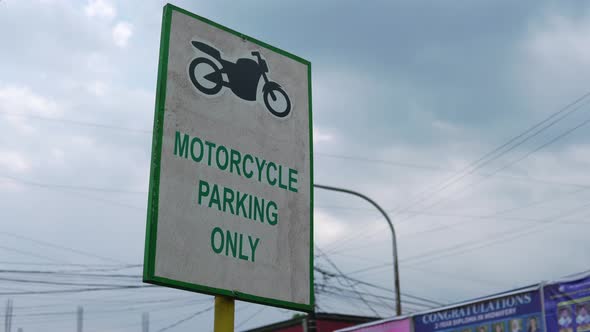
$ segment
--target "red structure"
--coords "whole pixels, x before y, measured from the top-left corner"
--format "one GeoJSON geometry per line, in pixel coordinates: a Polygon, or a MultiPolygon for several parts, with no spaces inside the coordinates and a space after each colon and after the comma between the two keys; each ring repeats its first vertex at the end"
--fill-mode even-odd
{"type": "Polygon", "coordinates": [[[248,330],[243,332],[329,332],[348,327],[376,320],[380,318],[337,314],[323,313],[315,313],[315,331],[313,329],[313,324],[306,315],[288,320],[248,330]]]}

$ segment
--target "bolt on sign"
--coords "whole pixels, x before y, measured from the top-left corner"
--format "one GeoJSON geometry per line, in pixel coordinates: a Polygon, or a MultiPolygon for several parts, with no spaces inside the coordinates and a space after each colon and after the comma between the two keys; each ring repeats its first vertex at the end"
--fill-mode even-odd
{"type": "Polygon", "coordinates": [[[311,65],[308,61],[174,6],[166,4],[163,17],[153,137],[144,270],[143,279],[149,283],[291,309],[307,311],[313,309],[313,192],[311,90],[311,65]]]}

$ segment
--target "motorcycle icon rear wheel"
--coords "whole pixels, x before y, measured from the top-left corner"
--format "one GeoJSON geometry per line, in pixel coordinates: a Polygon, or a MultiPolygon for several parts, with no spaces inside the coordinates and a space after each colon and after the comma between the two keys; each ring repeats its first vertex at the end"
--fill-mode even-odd
{"type": "Polygon", "coordinates": [[[218,93],[222,88],[222,79],[221,71],[214,62],[206,58],[200,57],[195,59],[190,63],[188,71],[190,79],[193,85],[201,92],[208,95],[214,95],[218,93]],[[198,76],[197,78],[196,73],[197,68],[200,64],[207,65],[213,69],[213,72],[204,76],[198,76]],[[205,86],[200,82],[198,78],[205,79],[215,84],[213,87],[209,87],[205,86]],[[205,76],[211,76],[206,79],[205,76]]]}
{"type": "Polygon", "coordinates": [[[285,117],[290,113],[291,109],[291,103],[286,93],[283,89],[279,87],[275,87],[264,91],[263,95],[263,99],[266,107],[272,114],[280,118],[285,117]],[[277,93],[281,94],[286,102],[286,105],[283,110],[275,110],[272,106],[270,102],[272,98],[271,97],[271,92],[277,93]]]}

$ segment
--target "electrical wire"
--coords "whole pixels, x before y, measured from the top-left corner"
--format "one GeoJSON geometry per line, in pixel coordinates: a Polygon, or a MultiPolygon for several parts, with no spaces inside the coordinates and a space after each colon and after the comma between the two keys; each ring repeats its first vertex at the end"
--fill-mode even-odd
{"type": "Polygon", "coordinates": [[[577,106],[576,105],[590,96],[590,92],[588,92],[550,115],[541,121],[533,125],[523,132],[513,137],[506,142],[487,153],[461,170],[459,173],[452,176],[438,185],[436,189],[424,193],[418,194],[419,198],[413,200],[407,204],[405,208],[396,208],[397,212],[404,211],[422,203],[430,197],[444,190],[453,184],[456,183],[465,177],[473,173],[485,165],[497,159],[541,133],[575,112],[588,103],[588,100],[577,106]]]}
{"type": "Polygon", "coordinates": [[[46,260],[48,260],[53,262],[64,263],[64,261],[55,259],[51,257],[40,255],[26,251],[25,251],[18,249],[12,248],[5,246],[1,246],[0,244],[0,249],[7,251],[8,251],[32,257],[39,258],[46,260]]]}
{"type": "MultiPolygon", "coordinates": [[[[500,167],[496,169],[486,176],[461,188],[458,193],[464,192],[465,190],[481,183],[488,179],[495,174],[504,170],[520,162],[535,153],[554,143],[563,138],[569,135],[575,131],[590,123],[590,119],[588,119],[569,129],[545,143],[538,146],[532,150],[518,158],[515,159],[500,167]]],[[[439,199],[423,208],[427,210],[432,208],[436,206],[450,197],[450,195],[449,195],[438,198],[439,199]]],[[[400,222],[406,221],[414,217],[414,216],[408,218],[402,219],[400,222]]]]}
{"type": "MultiPolygon", "coordinates": [[[[341,275],[343,275],[342,271],[338,268],[336,264],[326,255],[324,254],[320,248],[316,246],[316,249],[337,272],[341,275]]],[[[350,287],[357,293],[359,297],[375,315],[378,315],[377,311],[369,304],[371,303],[366,302],[363,296],[359,293],[354,284],[349,284],[350,287]]]]}
{"type": "MultiPolygon", "coordinates": [[[[421,265],[434,260],[457,255],[498,244],[503,243],[542,231],[549,225],[559,223],[562,219],[584,210],[586,210],[590,207],[590,203],[586,203],[558,216],[547,218],[545,223],[534,228],[528,226],[513,228],[495,235],[482,243],[481,240],[469,241],[465,242],[441,249],[436,249],[423,253],[408,257],[400,261],[400,264],[406,264],[410,262],[414,263],[414,266],[421,265]]],[[[382,264],[351,272],[350,274],[356,274],[387,267],[392,264],[382,264]]]]}
{"type": "Polygon", "coordinates": [[[252,319],[257,316],[264,311],[267,307],[264,306],[260,308],[252,314],[237,324],[235,328],[238,329],[243,326],[252,319]]]}
{"type": "Polygon", "coordinates": [[[89,257],[100,259],[106,261],[127,264],[126,262],[120,260],[98,255],[84,251],[63,246],[54,244],[46,241],[43,241],[17,234],[3,231],[0,231],[0,235],[4,235],[5,236],[19,239],[24,240],[38,244],[48,247],[66,251],[84,256],[89,257]]]}
{"type": "Polygon", "coordinates": [[[126,286],[100,287],[92,288],[73,289],[59,290],[32,291],[24,291],[4,292],[0,292],[0,295],[6,296],[38,295],[60,294],[73,293],[97,292],[102,291],[113,291],[134,289],[151,288],[158,287],[151,285],[128,285],[126,286]]]}
{"type": "Polygon", "coordinates": [[[172,324],[162,328],[157,331],[158,332],[163,332],[173,328],[179,325],[196,317],[213,309],[213,306],[212,306],[208,308],[197,312],[190,315],[184,318],[179,320],[172,324]]]}
{"type": "MultiPolygon", "coordinates": [[[[357,284],[365,285],[379,290],[394,294],[392,290],[384,287],[354,278],[349,275],[352,273],[343,274],[330,272],[326,270],[319,267],[315,267],[314,270],[324,275],[331,277],[340,277],[351,281],[357,284]]],[[[445,303],[406,293],[401,291],[402,301],[407,301],[402,298],[405,297],[424,302],[422,305],[431,306],[444,306],[445,303]]],[[[392,264],[388,264],[389,266],[392,264]]]]}
{"type": "Polygon", "coordinates": [[[48,117],[31,114],[8,112],[4,111],[0,111],[0,114],[7,116],[18,117],[41,120],[46,121],[57,122],[72,125],[86,127],[92,127],[96,128],[112,130],[121,131],[129,133],[152,134],[152,130],[145,129],[131,128],[98,123],[81,121],[64,118],[58,118],[48,117]]]}
{"type": "MultiPolygon", "coordinates": [[[[347,160],[351,160],[368,163],[375,163],[413,169],[418,169],[441,172],[452,173],[460,173],[461,170],[448,168],[437,166],[402,162],[380,159],[375,159],[356,156],[342,155],[326,153],[314,152],[314,156],[318,156],[337,159],[347,160]]],[[[590,189],[590,185],[585,185],[581,184],[547,180],[526,175],[496,174],[495,177],[513,181],[520,181],[559,186],[566,186],[590,189]]],[[[473,174],[477,176],[484,176],[489,175],[489,173],[483,172],[473,174]]]]}

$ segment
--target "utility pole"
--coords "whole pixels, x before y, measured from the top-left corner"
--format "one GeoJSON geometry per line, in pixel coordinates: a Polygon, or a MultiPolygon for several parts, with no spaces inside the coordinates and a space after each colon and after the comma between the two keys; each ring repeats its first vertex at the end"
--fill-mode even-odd
{"type": "Polygon", "coordinates": [[[78,306],[77,311],[77,332],[82,332],[83,330],[83,308],[82,306],[78,306]]]}
{"type": "Polygon", "coordinates": [[[149,313],[145,312],[143,313],[142,314],[142,332],[149,332],[149,313]]]}
{"type": "Polygon", "coordinates": [[[305,327],[304,331],[307,332],[315,332],[317,331],[316,312],[314,307],[314,310],[308,314],[305,320],[305,327]]]}
{"type": "Polygon", "coordinates": [[[8,298],[6,306],[5,319],[5,332],[11,332],[12,320],[12,315],[13,309],[12,300],[8,298]]]}

